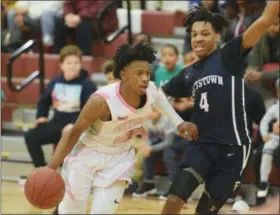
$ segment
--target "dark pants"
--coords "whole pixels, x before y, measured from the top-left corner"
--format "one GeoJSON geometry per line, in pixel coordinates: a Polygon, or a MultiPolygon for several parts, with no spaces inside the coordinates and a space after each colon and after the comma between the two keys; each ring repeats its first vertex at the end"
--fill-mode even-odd
{"type": "Polygon", "coordinates": [[[25,142],[34,165],[36,168],[39,167],[45,166],[46,164],[42,148],[42,145],[49,144],[57,144],[59,141],[61,137],[61,132],[65,125],[61,125],[57,124],[52,121],[51,121],[47,123],[41,124],[25,133],[24,138],[25,138],[25,142]]]}
{"type": "Polygon", "coordinates": [[[85,55],[92,55],[92,50],[93,32],[94,34],[92,19],[82,19],[80,24],[75,28],[70,28],[66,26],[64,20],[64,16],[63,18],[59,18],[56,20],[54,34],[54,50],[57,55],[63,47],[67,45],[67,40],[69,35],[76,42],[78,47],[82,50],[84,56],[85,55]]]}
{"type": "Polygon", "coordinates": [[[241,174],[246,166],[250,153],[248,146],[229,146],[221,145],[214,143],[196,143],[190,144],[184,154],[183,159],[180,165],[180,169],[191,168],[202,177],[205,181],[205,189],[209,194],[213,200],[226,201],[230,197],[231,197],[237,185],[240,185],[241,181],[241,174]]]}
{"type": "MultiPolygon", "coordinates": [[[[178,169],[178,156],[182,154],[184,150],[186,150],[188,143],[189,142],[179,137],[176,137],[172,146],[163,150],[163,161],[166,167],[168,174],[169,180],[172,181],[178,169]]],[[[155,171],[156,160],[160,158],[158,157],[161,156],[161,153],[155,152],[156,153],[152,153],[150,157],[146,158],[144,161],[143,167],[144,177],[144,181],[151,181],[154,179],[155,171]]]]}

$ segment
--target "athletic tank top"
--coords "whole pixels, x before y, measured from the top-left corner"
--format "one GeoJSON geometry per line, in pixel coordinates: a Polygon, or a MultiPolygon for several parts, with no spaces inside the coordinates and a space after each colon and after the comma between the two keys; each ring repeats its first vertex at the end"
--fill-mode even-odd
{"type": "Polygon", "coordinates": [[[129,138],[129,133],[135,129],[143,127],[144,122],[149,114],[152,110],[158,95],[158,91],[156,87],[153,82],[149,83],[146,93],[147,97],[146,99],[146,103],[143,107],[139,109],[135,109],[125,102],[120,93],[120,82],[111,84],[101,88],[94,93],[101,96],[106,100],[109,107],[111,115],[111,121],[102,121],[99,119],[92,124],[80,137],[79,141],[86,145],[87,147],[94,148],[94,150],[106,153],[120,153],[126,151],[130,149],[134,140],[129,138]]]}

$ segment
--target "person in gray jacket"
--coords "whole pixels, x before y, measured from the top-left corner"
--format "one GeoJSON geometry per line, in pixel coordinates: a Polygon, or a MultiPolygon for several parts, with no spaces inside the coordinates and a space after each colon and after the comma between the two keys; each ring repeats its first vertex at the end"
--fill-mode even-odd
{"type": "Polygon", "coordinates": [[[280,87],[280,80],[279,78],[276,82],[276,87],[278,95],[278,99],[276,103],[271,106],[262,119],[260,125],[260,132],[262,136],[265,143],[263,150],[260,172],[261,181],[260,179],[259,189],[257,195],[258,198],[264,198],[267,196],[268,192],[269,185],[268,184],[269,175],[272,169],[273,153],[276,148],[279,147],[279,109],[280,87]],[[273,119],[277,121],[273,124],[273,131],[270,135],[269,130],[269,125],[273,119]]]}

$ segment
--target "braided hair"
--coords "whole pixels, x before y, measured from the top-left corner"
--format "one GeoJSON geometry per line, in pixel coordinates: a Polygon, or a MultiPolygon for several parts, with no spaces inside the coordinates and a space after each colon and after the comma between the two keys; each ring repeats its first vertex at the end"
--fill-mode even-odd
{"type": "Polygon", "coordinates": [[[114,77],[120,79],[120,73],[123,68],[132,62],[138,60],[149,61],[147,62],[152,63],[156,58],[154,49],[149,45],[145,45],[141,43],[133,47],[127,44],[121,45],[116,52],[115,56],[113,58],[115,62],[115,64],[114,77]]]}
{"type": "Polygon", "coordinates": [[[192,27],[194,23],[198,21],[202,21],[211,23],[216,33],[221,33],[224,28],[228,28],[229,26],[229,20],[225,17],[217,13],[213,13],[208,10],[208,9],[202,7],[196,6],[194,6],[189,9],[185,18],[184,25],[186,27],[186,31],[189,32],[191,32],[192,27]]]}

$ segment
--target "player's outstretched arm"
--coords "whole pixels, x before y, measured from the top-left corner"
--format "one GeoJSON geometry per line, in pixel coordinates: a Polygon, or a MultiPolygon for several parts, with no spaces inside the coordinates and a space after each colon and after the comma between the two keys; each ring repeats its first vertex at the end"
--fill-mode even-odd
{"type": "Polygon", "coordinates": [[[192,123],[188,122],[184,122],[183,120],[176,112],[170,104],[161,89],[159,89],[158,92],[158,96],[155,103],[154,108],[158,111],[160,112],[167,117],[168,117],[171,122],[175,125],[179,132],[180,136],[184,138],[184,139],[193,140],[197,139],[198,134],[198,130],[196,126],[192,123]]]}
{"type": "Polygon", "coordinates": [[[74,146],[77,142],[81,134],[95,121],[99,118],[103,118],[104,117],[109,116],[109,110],[106,102],[103,97],[93,94],[89,99],[82,110],[75,124],[71,126],[66,126],[62,134],[62,136],[55,151],[54,155],[51,160],[47,166],[53,169],[58,168],[62,163],[64,159],[70,152],[74,146]]]}
{"type": "Polygon", "coordinates": [[[279,7],[280,9],[279,1],[277,0],[267,1],[267,5],[264,10],[263,14],[244,32],[243,37],[243,43],[242,45],[244,49],[247,49],[252,47],[259,41],[263,34],[273,23],[279,13],[279,7]]]}

